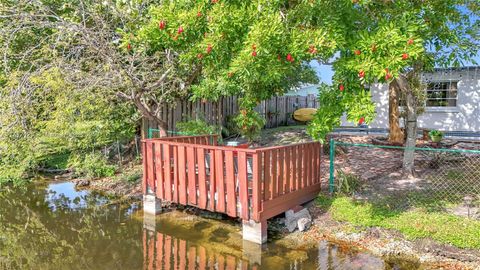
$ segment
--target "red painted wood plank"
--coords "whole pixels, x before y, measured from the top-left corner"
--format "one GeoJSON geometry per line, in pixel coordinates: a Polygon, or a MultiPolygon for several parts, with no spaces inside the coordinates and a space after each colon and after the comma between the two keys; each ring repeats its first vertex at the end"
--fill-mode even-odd
{"type": "Polygon", "coordinates": [[[188,177],[188,199],[189,203],[193,205],[197,205],[197,193],[196,174],[195,153],[195,148],[191,147],[187,147],[187,155],[188,177]]]}
{"type": "Polygon", "coordinates": [[[214,150],[210,150],[208,151],[209,155],[209,207],[208,205],[209,210],[214,211],[215,211],[215,193],[217,177],[216,174],[217,174],[216,169],[216,159],[215,152],[214,150]]]}
{"type": "Polygon", "coordinates": [[[317,150],[316,146],[316,143],[312,143],[310,149],[310,154],[312,158],[312,159],[310,162],[310,185],[313,185],[315,182],[315,168],[316,170],[315,163],[315,158],[317,150]]]}
{"type": "Polygon", "coordinates": [[[147,189],[149,189],[153,191],[155,191],[155,184],[154,173],[153,154],[153,142],[149,142],[148,144],[147,142],[147,159],[146,157],[147,163],[147,189]]]}
{"type": "Polygon", "coordinates": [[[303,157],[302,146],[300,145],[299,144],[296,148],[297,152],[296,161],[297,159],[297,164],[296,169],[297,173],[296,180],[296,190],[299,190],[302,186],[302,180],[303,176],[302,171],[302,161],[303,157]]]}
{"type": "Polygon", "coordinates": [[[321,183],[322,173],[323,173],[321,168],[322,164],[323,152],[323,145],[319,143],[319,156],[317,161],[318,173],[318,183],[321,183]]]}
{"type": "Polygon", "coordinates": [[[270,151],[265,151],[264,154],[263,166],[264,180],[263,190],[264,194],[263,195],[263,199],[264,201],[268,200],[272,197],[271,186],[271,158],[270,151]]]}
{"type": "Polygon", "coordinates": [[[272,199],[276,197],[277,197],[277,178],[278,174],[277,169],[277,152],[279,152],[275,149],[272,149],[271,154],[272,163],[271,168],[271,178],[270,189],[272,193],[271,198],[272,199]]]}
{"type": "Polygon", "coordinates": [[[197,153],[198,175],[199,195],[199,200],[198,207],[202,209],[206,209],[207,203],[207,195],[206,180],[206,176],[205,155],[205,150],[203,149],[197,149],[197,153]]]}
{"type": "Polygon", "coordinates": [[[162,269],[163,261],[163,257],[164,239],[164,235],[160,233],[157,233],[156,252],[157,256],[156,257],[156,269],[162,269]]]}
{"type": "Polygon", "coordinates": [[[308,160],[307,147],[304,145],[302,145],[302,151],[303,155],[302,164],[302,188],[303,188],[308,186],[308,178],[307,180],[308,174],[307,168],[308,160]]]}
{"type": "MultiPolygon", "coordinates": [[[[224,160],[223,151],[219,150],[215,150],[215,164],[216,174],[215,172],[216,180],[215,178],[216,184],[217,198],[216,207],[216,211],[220,212],[224,212],[226,211],[225,200],[225,188],[224,167],[224,160]]],[[[233,159],[233,154],[232,156],[232,161],[233,159]]]]}
{"type": "Polygon", "coordinates": [[[285,190],[284,188],[284,193],[289,193],[290,191],[290,183],[291,179],[290,175],[291,171],[291,148],[293,147],[286,147],[285,150],[285,156],[284,173],[284,179],[285,185],[284,183],[285,190]]]}
{"type": "Polygon", "coordinates": [[[290,158],[290,180],[290,191],[294,191],[295,190],[296,172],[296,161],[297,157],[296,152],[296,146],[294,146],[290,148],[291,155],[290,158]]]}
{"type": "Polygon", "coordinates": [[[165,200],[170,201],[172,201],[172,182],[171,161],[171,146],[169,145],[163,145],[164,161],[164,170],[165,190],[165,200]]]}
{"type": "Polygon", "coordinates": [[[142,186],[143,194],[146,194],[147,190],[147,165],[146,144],[147,144],[146,142],[142,142],[142,159],[143,169],[142,186]]]}
{"type": "Polygon", "coordinates": [[[179,259],[180,257],[179,264],[179,269],[181,270],[185,270],[186,268],[186,260],[187,256],[186,245],[186,241],[184,240],[180,240],[179,243],[179,259]]]}
{"type": "Polygon", "coordinates": [[[231,151],[226,151],[225,154],[225,161],[226,177],[225,181],[226,185],[227,201],[227,213],[229,216],[236,217],[237,215],[237,207],[235,187],[236,182],[234,168],[234,161],[233,152],[231,151]]]}
{"type": "Polygon", "coordinates": [[[179,203],[179,174],[178,167],[179,163],[178,154],[178,146],[174,146],[172,147],[173,157],[172,163],[173,167],[173,179],[172,188],[173,198],[172,196],[173,202],[179,203]]]}
{"type": "Polygon", "coordinates": [[[319,168],[317,162],[318,164],[319,152],[320,150],[318,146],[320,145],[318,143],[314,143],[313,148],[313,184],[319,183],[318,182],[319,174],[318,172],[319,168]]]}
{"type": "Polygon", "coordinates": [[[187,181],[186,172],[187,170],[186,165],[187,161],[186,160],[186,156],[185,147],[183,146],[178,146],[178,180],[179,200],[180,204],[186,205],[187,203],[187,181]]]}
{"type": "Polygon", "coordinates": [[[305,168],[306,174],[306,185],[309,186],[311,185],[311,163],[312,165],[311,158],[312,160],[311,153],[311,149],[310,145],[305,145],[304,148],[306,160],[305,164],[306,170],[305,168]]]}
{"type": "Polygon", "coordinates": [[[241,215],[242,219],[247,220],[249,219],[249,205],[248,194],[247,171],[247,156],[245,152],[238,152],[238,170],[239,192],[239,196],[241,204],[241,215]]]}
{"type": "Polygon", "coordinates": [[[189,270],[193,270],[197,269],[196,264],[196,247],[192,246],[190,246],[188,252],[188,268],[189,270]]]}
{"type": "Polygon", "coordinates": [[[156,186],[156,197],[162,199],[164,198],[164,182],[163,171],[162,150],[162,144],[158,141],[155,145],[155,162],[156,186]]]}
{"type": "Polygon", "coordinates": [[[261,185],[261,174],[262,176],[261,167],[262,161],[261,159],[262,155],[260,154],[254,154],[252,157],[252,168],[253,172],[252,179],[253,184],[252,187],[252,209],[253,219],[258,222],[260,221],[261,201],[262,201],[261,194],[262,196],[261,185]]]}
{"type": "Polygon", "coordinates": [[[278,172],[277,179],[277,186],[278,194],[279,196],[283,194],[284,194],[284,173],[285,153],[285,148],[282,148],[278,150],[278,165],[277,174],[278,172]]]}

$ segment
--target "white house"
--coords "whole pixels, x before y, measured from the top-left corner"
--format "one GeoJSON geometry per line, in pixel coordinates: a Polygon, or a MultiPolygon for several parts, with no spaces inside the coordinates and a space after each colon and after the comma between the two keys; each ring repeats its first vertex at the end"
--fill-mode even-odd
{"type": "MultiPolygon", "coordinates": [[[[433,72],[423,74],[422,77],[427,86],[427,96],[425,104],[425,112],[419,116],[418,123],[419,128],[434,129],[445,131],[455,131],[480,132],[480,67],[464,67],[462,68],[437,69],[433,72]]],[[[375,120],[368,125],[372,128],[383,128],[388,129],[388,85],[384,84],[374,84],[370,89],[373,99],[376,104],[376,111],[377,115],[375,120]]],[[[341,125],[346,126],[354,126],[353,123],[348,123],[344,118],[341,125]]]]}

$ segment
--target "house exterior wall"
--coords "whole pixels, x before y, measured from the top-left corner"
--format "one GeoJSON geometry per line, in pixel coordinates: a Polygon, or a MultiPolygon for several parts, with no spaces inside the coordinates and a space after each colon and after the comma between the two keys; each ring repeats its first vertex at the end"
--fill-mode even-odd
{"type": "MultiPolygon", "coordinates": [[[[423,79],[428,82],[449,81],[458,81],[457,103],[456,107],[426,107],[424,113],[418,117],[418,124],[419,128],[434,129],[445,131],[461,131],[480,132],[480,67],[475,68],[470,68],[447,70],[438,70],[432,73],[427,73],[423,75],[423,79]]],[[[376,119],[368,125],[373,128],[388,128],[388,84],[373,84],[371,88],[372,99],[376,105],[376,119]]],[[[354,124],[346,121],[345,116],[342,120],[342,126],[354,126],[354,124]]]]}

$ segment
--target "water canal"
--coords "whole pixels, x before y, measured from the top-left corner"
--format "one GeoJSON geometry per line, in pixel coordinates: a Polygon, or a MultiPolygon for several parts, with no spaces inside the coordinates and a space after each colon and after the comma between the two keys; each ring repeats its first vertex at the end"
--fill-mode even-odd
{"type": "Polygon", "coordinates": [[[231,223],[215,221],[179,212],[175,212],[161,215],[150,229],[145,229],[141,206],[137,203],[115,203],[115,199],[93,192],[75,190],[72,183],[43,183],[17,188],[3,186],[0,192],[0,269],[194,269],[387,269],[412,269],[412,265],[405,266],[400,262],[390,262],[369,254],[322,241],[315,246],[303,249],[293,249],[276,242],[267,244],[261,252],[255,252],[255,247],[245,246],[239,234],[239,227],[231,223]]]}

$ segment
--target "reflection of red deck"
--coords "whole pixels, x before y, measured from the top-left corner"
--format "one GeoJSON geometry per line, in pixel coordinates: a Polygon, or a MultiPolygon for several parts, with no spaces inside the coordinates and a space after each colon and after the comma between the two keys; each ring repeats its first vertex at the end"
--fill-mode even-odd
{"type": "Polygon", "coordinates": [[[252,149],[234,148],[217,145],[217,137],[213,135],[205,136],[169,137],[158,139],[148,139],[143,141],[144,170],[143,185],[145,194],[148,190],[154,192],[159,199],[226,214],[233,217],[260,222],[284,212],[293,207],[313,199],[320,190],[320,169],[321,147],[320,143],[313,142],[283,146],[252,149]]]}
{"type": "MultiPolygon", "coordinates": [[[[179,239],[157,232],[158,233],[144,231],[143,240],[144,264],[144,269],[152,270],[155,269],[176,269],[180,270],[209,269],[229,270],[232,269],[248,269],[248,263],[232,256],[214,252],[200,245],[192,244],[185,240],[179,239]]],[[[258,269],[254,265],[252,269],[258,269]]]]}

